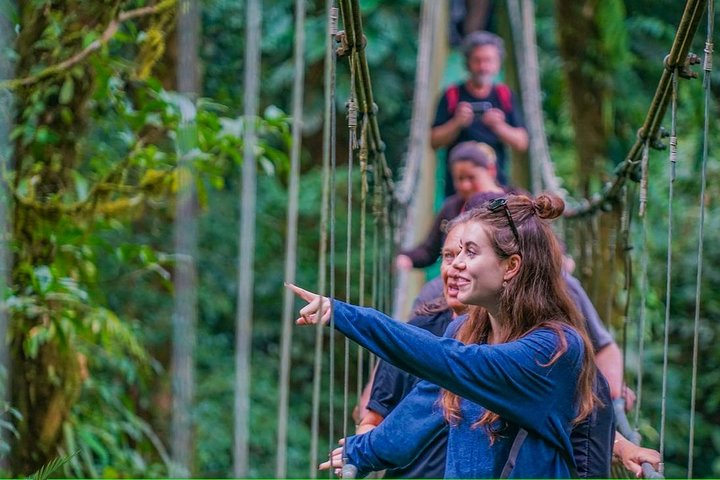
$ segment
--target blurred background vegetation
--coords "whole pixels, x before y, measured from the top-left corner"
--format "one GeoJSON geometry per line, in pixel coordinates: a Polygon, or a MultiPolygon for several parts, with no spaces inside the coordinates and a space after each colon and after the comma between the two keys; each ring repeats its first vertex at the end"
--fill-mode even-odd
{"type": "MultiPolygon", "coordinates": [[[[175,89],[174,2],[147,3],[142,0],[65,1],[29,0],[13,8],[3,1],[3,15],[17,26],[15,43],[2,51],[15,59],[17,78],[28,78],[68,58],[97,40],[119,11],[166,4],[158,13],[122,23],[113,39],[72,67],[14,87],[16,115],[11,129],[12,171],[5,174],[14,199],[11,247],[14,265],[4,301],[10,318],[9,339],[14,394],[3,407],[1,454],[10,460],[6,474],[26,476],[53,457],[79,451],[64,467],[63,477],[160,477],[168,475],[173,248],[172,229],[177,172],[175,134],[180,116],[175,89]]],[[[537,28],[546,129],[552,156],[565,188],[577,199],[597,190],[631,146],[654,92],[683,7],[672,0],[594,1],[562,2],[537,1],[537,28]],[[574,125],[570,82],[577,82],[600,107],[593,125],[574,125]],[[562,47],[561,29],[574,29],[588,40],[580,58],[562,47]],[[599,132],[605,137],[600,153],[584,150],[581,137],[599,132]],[[584,9],[593,13],[585,22],[567,20],[584,9]],[[595,166],[591,176],[579,173],[588,160],[595,166]]],[[[235,317],[237,284],[239,168],[242,163],[242,84],[245,20],[245,1],[205,0],[201,2],[202,99],[198,102],[199,155],[194,158],[201,206],[198,250],[199,318],[196,354],[195,447],[193,477],[231,476],[235,317]]],[[[263,2],[260,143],[255,288],[251,405],[251,477],[274,475],[281,305],[285,243],[293,39],[293,1],[263,2]]],[[[675,202],[666,463],[668,477],[685,475],[687,460],[703,108],[701,80],[682,80],[678,126],[680,150],[675,202]]],[[[368,56],[388,161],[397,173],[407,146],[413,96],[420,0],[361,0],[368,56]]],[[[720,304],[713,288],[720,283],[720,245],[712,239],[719,230],[720,165],[712,140],[717,137],[719,85],[715,71],[706,210],[706,228],[695,449],[695,477],[720,477],[720,351],[718,347],[720,304]]],[[[667,152],[652,152],[648,229],[649,281],[645,355],[637,359],[638,296],[633,294],[628,344],[628,382],[633,385],[634,367],[641,359],[645,367],[641,428],[647,446],[658,448],[667,236],[667,152]]],[[[299,285],[316,285],[323,98],[325,3],[315,0],[308,4],[305,101],[297,276],[299,285]]],[[[292,352],[288,475],[307,476],[314,331],[297,329],[292,352]]],[[[621,271],[608,274],[585,264],[580,273],[597,301],[604,282],[622,282],[621,271]]],[[[343,113],[349,87],[346,61],[338,64],[338,111],[343,113]]],[[[633,232],[634,256],[638,272],[641,232],[636,221],[633,232]]],[[[338,174],[338,212],[344,212],[345,176],[338,174]]],[[[691,51],[702,53],[705,28],[701,28],[691,51]]],[[[605,318],[620,339],[621,317],[605,318]]],[[[345,214],[338,215],[337,232],[345,232],[345,214]]],[[[338,128],[338,145],[347,143],[345,128],[338,128]]],[[[344,260],[339,260],[338,278],[344,278],[344,260]]],[[[341,284],[336,296],[346,296],[341,284]]],[[[612,302],[622,303],[621,291],[612,302]]]]}

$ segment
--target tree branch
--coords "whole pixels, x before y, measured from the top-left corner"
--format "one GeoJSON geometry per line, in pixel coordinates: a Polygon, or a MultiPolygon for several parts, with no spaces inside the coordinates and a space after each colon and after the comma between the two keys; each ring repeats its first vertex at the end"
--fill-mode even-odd
{"type": "Polygon", "coordinates": [[[36,74],[27,77],[0,82],[0,88],[15,89],[33,84],[47,77],[69,69],[75,65],[81,62],[110,41],[115,35],[123,22],[144,16],[157,14],[172,7],[176,4],[177,0],[164,0],[155,5],[143,7],[119,13],[118,17],[109,24],[102,34],[100,38],[94,41],[82,50],[69,58],[57,64],[48,67],[36,74]]]}
{"type": "MultiPolygon", "coordinates": [[[[121,161],[115,164],[114,168],[109,172],[91,188],[86,198],[72,203],[63,203],[59,201],[43,202],[24,196],[5,181],[5,186],[18,204],[25,208],[45,214],[51,214],[74,215],[83,212],[90,212],[98,207],[97,202],[101,194],[110,192],[123,194],[134,199],[153,190],[155,186],[163,180],[164,175],[150,180],[144,181],[137,185],[112,183],[110,179],[117,173],[126,167],[134,154],[138,152],[144,145],[145,137],[137,139],[127,156],[121,161]]],[[[175,168],[175,166],[165,173],[170,175],[175,168]]]]}

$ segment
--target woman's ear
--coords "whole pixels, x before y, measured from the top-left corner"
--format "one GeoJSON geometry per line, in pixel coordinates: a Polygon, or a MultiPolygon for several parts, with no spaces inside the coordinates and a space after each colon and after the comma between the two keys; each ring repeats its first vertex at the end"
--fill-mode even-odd
{"type": "Polygon", "coordinates": [[[506,260],[507,264],[507,268],[506,272],[504,276],[504,280],[508,281],[518,274],[520,268],[522,263],[522,258],[517,254],[513,254],[506,260]]]}

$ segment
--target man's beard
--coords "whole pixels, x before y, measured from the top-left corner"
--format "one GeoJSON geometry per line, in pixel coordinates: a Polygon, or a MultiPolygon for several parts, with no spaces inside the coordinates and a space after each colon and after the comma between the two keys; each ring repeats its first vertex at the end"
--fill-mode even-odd
{"type": "Polygon", "coordinates": [[[477,86],[483,86],[492,85],[495,75],[491,74],[484,73],[482,74],[476,74],[472,76],[472,82],[477,86]]]}

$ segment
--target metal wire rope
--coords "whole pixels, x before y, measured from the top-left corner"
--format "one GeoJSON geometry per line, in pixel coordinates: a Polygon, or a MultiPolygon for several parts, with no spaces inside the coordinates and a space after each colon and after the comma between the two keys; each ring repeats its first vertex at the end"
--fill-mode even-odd
{"type": "Polygon", "coordinates": [[[700,317],[700,302],[702,290],[703,253],[704,239],[705,203],[705,193],[707,181],[707,171],[709,139],[711,96],[711,80],[713,45],[715,12],[714,1],[710,0],[707,7],[707,34],[705,46],[704,73],[703,83],[704,91],[704,116],[702,162],[701,173],[701,190],[699,204],[700,216],[698,230],[697,266],[693,339],[693,350],[691,392],[690,425],[688,455],[688,478],[692,478],[693,473],[695,421],[696,407],[700,317]]]}
{"type": "Polygon", "coordinates": [[[664,459],[665,445],[665,434],[666,420],[668,360],[669,348],[670,314],[672,278],[672,255],[673,233],[673,211],[674,185],[676,174],[677,150],[677,107],[678,85],[678,73],[677,68],[672,77],[671,108],[671,128],[668,171],[669,176],[668,195],[668,206],[667,215],[668,219],[667,236],[666,286],[666,293],[664,327],[663,356],[661,407],[660,443],[660,456],[664,459]]]}
{"type": "Polygon", "coordinates": [[[623,162],[616,168],[614,181],[605,185],[603,190],[589,199],[582,200],[579,206],[567,209],[565,218],[573,218],[593,214],[603,210],[606,204],[615,202],[620,194],[625,183],[635,172],[638,158],[642,156],[644,147],[649,141],[656,145],[661,122],[664,116],[669,100],[671,73],[675,67],[686,67],[690,45],[708,0],[688,0],[674,38],[670,53],[667,58],[654,96],[643,124],[638,133],[638,138],[630,149],[623,162]]]}
{"type": "MultiPolygon", "coordinates": [[[[286,283],[294,283],[296,271],[297,253],[297,237],[300,160],[303,124],[303,99],[305,68],[305,35],[304,28],[306,8],[306,0],[295,0],[295,32],[293,98],[292,111],[292,140],[288,195],[287,231],[284,279],[286,283]]],[[[283,308],[281,342],[280,365],[276,470],[276,478],[285,478],[287,474],[287,438],[289,399],[289,380],[293,326],[294,294],[286,287],[283,297],[283,308]]]]}
{"type": "MultiPolygon", "coordinates": [[[[360,219],[360,249],[359,294],[358,305],[365,306],[365,278],[366,250],[367,210],[368,176],[367,178],[368,166],[367,131],[368,125],[367,116],[364,116],[362,122],[359,150],[359,156],[361,176],[360,219]]],[[[357,353],[357,386],[356,390],[357,404],[360,405],[362,396],[364,371],[364,348],[358,348],[357,353]]]]}
{"type": "MultiPolygon", "coordinates": [[[[331,301],[335,298],[336,290],[336,177],[337,168],[336,147],[336,55],[332,48],[333,40],[337,32],[338,9],[333,6],[335,0],[328,0],[328,8],[331,20],[331,34],[327,39],[329,50],[330,73],[332,78],[330,83],[329,94],[326,98],[326,115],[325,119],[328,124],[328,153],[330,162],[329,199],[329,214],[328,218],[329,226],[329,296],[331,301]]],[[[334,407],[335,385],[335,336],[336,338],[334,312],[331,310],[330,321],[328,359],[329,363],[328,382],[328,452],[332,452],[335,442],[335,412],[334,407]]],[[[333,478],[333,469],[328,469],[328,478],[333,478]]]]}
{"type": "MultiPolygon", "coordinates": [[[[333,0],[326,0],[327,29],[324,74],[325,90],[325,103],[323,133],[322,197],[320,231],[321,239],[319,247],[318,274],[318,294],[325,295],[328,264],[326,252],[328,243],[328,236],[332,237],[334,232],[328,233],[330,211],[330,203],[334,204],[331,193],[331,158],[334,154],[334,143],[335,131],[333,126],[334,122],[335,82],[335,55],[333,49],[333,43],[337,30],[337,8],[333,6],[333,0]]],[[[322,371],[323,335],[323,325],[319,322],[316,327],[313,385],[312,416],[311,421],[311,440],[309,478],[317,478],[316,462],[318,458],[320,400],[321,393],[322,371]]],[[[330,262],[330,269],[333,270],[334,256],[330,262]]]]}
{"type": "MultiPolygon", "coordinates": [[[[643,202],[646,201],[641,187],[640,198],[640,213],[642,220],[641,226],[642,246],[640,273],[641,282],[639,306],[638,339],[638,351],[637,374],[636,392],[637,398],[635,407],[634,426],[637,431],[639,424],[639,418],[642,401],[643,364],[646,309],[648,282],[647,274],[648,270],[648,248],[647,229],[648,231],[647,218],[643,206],[643,202]]],[[[643,177],[647,174],[649,150],[649,143],[647,140],[643,148],[642,161],[643,177]]]]}
{"type": "MultiPolygon", "coordinates": [[[[346,269],[345,276],[346,302],[351,303],[352,257],[352,214],[353,206],[352,202],[354,154],[357,144],[357,125],[358,117],[355,89],[355,73],[356,69],[355,60],[357,52],[354,46],[350,58],[350,94],[347,104],[347,116],[349,133],[348,140],[347,190],[347,222],[346,245],[346,269]]],[[[344,339],[344,364],[343,387],[343,409],[342,432],[343,440],[348,438],[348,413],[349,391],[350,353],[350,341],[347,335],[344,339]]],[[[343,468],[347,461],[343,453],[343,468]]],[[[346,478],[350,475],[342,475],[346,478]]]]}
{"type": "Polygon", "coordinates": [[[255,124],[258,109],[260,61],[260,43],[262,12],[260,0],[248,0],[246,10],[247,27],[246,31],[244,111],[245,125],[244,151],[242,171],[242,189],[240,211],[240,238],[238,268],[239,268],[235,372],[236,370],[235,415],[234,477],[246,477],[248,474],[250,386],[250,367],[253,295],[253,271],[255,236],[256,180],[255,144],[256,140],[255,124]]]}

